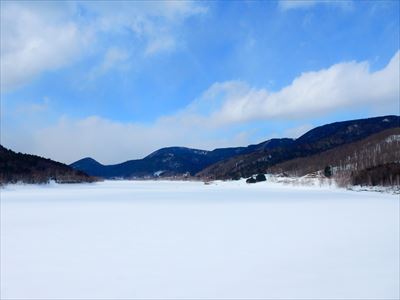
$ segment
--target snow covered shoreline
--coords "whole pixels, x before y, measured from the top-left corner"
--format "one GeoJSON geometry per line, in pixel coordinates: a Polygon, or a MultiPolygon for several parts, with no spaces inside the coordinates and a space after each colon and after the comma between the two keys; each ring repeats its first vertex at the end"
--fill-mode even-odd
{"type": "Polygon", "coordinates": [[[107,299],[164,298],[175,299],[261,298],[352,299],[390,299],[399,297],[399,196],[386,193],[353,192],[329,186],[293,186],[270,182],[251,185],[241,181],[217,182],[207,185],[201,182],[143,181],[107,181],[92,184],[8,186],[1,191],[1,299],[107,299]]]}
{"type": "MultiPolygon", "coordinates": [[[[273,186],[278,185],[290,187],[301,187],[339,189],[358,192],[374,192],[394,194],[400,194],[400,186],[355,186],[339,187],[334,179],[324,178],[316,178],[308,176],[297,177],[281,176],[266,174],[267,182],[260,182],[256,185],[273,186]]],[[[95,186],[104,182],[149,182],[155,184],[165,182],[175,182],[176,184],[195,183],[210,185],[230,184],[233,186],[244,185],[242,186],[248,185],[245,178],[238,180],[221,180],[205,181],[201,179],[183,178],[185,179],[167,178],[159,178],[157,179],[135,179],[129,180],[119,179],[107,180],[90,183],[57,183],[53,181],[41,184],[34,184],[20,183],[0,185],[0,190],[12,190],[16,188],[23,187],[28,188],[29,186],[36,187],[42,187],[40,188],[68,185],[73,185],[82,186],[88,185],[95,186]]]]}

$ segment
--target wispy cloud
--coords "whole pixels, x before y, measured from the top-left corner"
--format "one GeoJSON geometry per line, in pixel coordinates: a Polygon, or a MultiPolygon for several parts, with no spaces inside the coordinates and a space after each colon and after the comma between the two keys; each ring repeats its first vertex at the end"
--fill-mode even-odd
{"type": "Polygon", "coordinates": [[[335,6],[341,8],[345,10],[349,10],[353,8],[353,2],[350,0],[280,0],[279,3],[279,7],[283,10],[302,9],[306,9],[319,5],[326,5],[335,6]]]}
{"type": "Polygon", "coordinates": [[[41,11],[36,7],[20,5],[17,3],[11,2],[3,3],[2,1],[1,11],[1,90],[9,90],[18,87],[30,81],[37,75],[45,71],[57,69],[74,61],[84,48],[89,44],[91,37],[89,33],[70,21],[59,21],[54,18],[48,17],[49,11],[41,11]]]}
{"type": "Polygon", "coordinates": [[[35,115],[44,113],[48,111],[50,107],[51,102],[50,98],[46,97],[37,102],[25,103],[22,105],[17,106],[16,111],[17,114],[22,115],[35,115]]]}
{"type": "Polygon", "coordinates": [[[93,80],[111,70],[119,69],[123,69],[126,67],[126,63],[130,57],[129,53],[127,50],[116,47],[110,47],[105,53],[102,62],[94,67],[89,73],[89,78],[93,80]]]}
{"type": "Polygon", "coordinates": [[[305,124],[291,128],[288,129],[283,132],[283,136],[285,137],[292,138],[297,138],[313,128],[313,127],[315,127],[310,124],[305,124]]]}
{"type": "MultiPolygon", "coordinates": [[[[1,91],[8,91],[19,87],[29,82],[45,71],[49,71],[61,68],[75,62],[84,55],[95,55],[103,49],[96,42],[103,33],[107,33],[109,40],[127,30],[131,32],[136,38],[137,46],[132,48],[136,55],[143,54],[149,56],[165,51],[173,51],[176,47],[176,30],[189,17],[203,14],[208,10],[201,3],[187,1],[143,2],[116,1],[111,3],[103,2],[63,2],[57,3],[36,1],[28,4],[24,2],[1,2],[1,91]]],[[[97,67],[97,72],[104,71],[116,62],[127,57],[127,53],[118,52],[112,48],[107,53],[103,62],[97,67]]]]}

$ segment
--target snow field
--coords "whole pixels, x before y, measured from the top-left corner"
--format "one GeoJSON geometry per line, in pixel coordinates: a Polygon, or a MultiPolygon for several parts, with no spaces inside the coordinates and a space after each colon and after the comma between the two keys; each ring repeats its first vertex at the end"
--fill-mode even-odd
{"type": "Polygon", "coordinates": [[[348,191],[327,186],[319,187],[289,186],[272,182],[249,185],[242,182],[219,182],[208,185],[198,182],[146,181],[107,181],[99,183],[78,185],[9,186],[1,190],[1,299],[85,299],[182,298],[285,299],[292,298],[315,299],[399,299],[399,196],[381,193],[348,191]]]}

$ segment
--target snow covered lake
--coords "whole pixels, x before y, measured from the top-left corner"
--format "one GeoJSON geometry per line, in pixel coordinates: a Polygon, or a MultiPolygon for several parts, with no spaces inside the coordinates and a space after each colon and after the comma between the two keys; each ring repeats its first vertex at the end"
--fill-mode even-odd
{"type": "Polygon", "coordinates": [[[87,299],[180,298],[299,299],[399,299],[399,196],[372,192],[356,192],[326,187],[298,187],[272,183],[246,184],[242,182],[230,182],[207,185],[197,182],[106,181],[101,183],[76,185],[9,186],[1,190],[1,299],[87,299]]]}

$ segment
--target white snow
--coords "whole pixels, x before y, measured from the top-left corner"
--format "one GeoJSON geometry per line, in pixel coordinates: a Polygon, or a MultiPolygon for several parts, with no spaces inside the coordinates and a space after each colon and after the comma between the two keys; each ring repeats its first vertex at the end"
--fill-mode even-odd
{"type": "Polygon", "coordinates": [[[218,182],[206,185],[200,182],[138,181],[107,181],[102,183],[77,185],[9,186],[1,190],[1,299],[132,299],[136,298],[183,299],[223,298],[228,299],[399,299],[399,196],[393,194],[348,191],[327,186],[319,187],[293,186],[270,182],[247,185],[242,182],[218,182]]]}
{"type": "Polygon", "coordinates": [[[209,151],[201,150],[194,150],[196,149],[192,150],[193,152],[194,153],[200,155],[207,155],[209,151]]]}
{"type": "Polygon", "coordinates": [[[160,170],[155,172],[154,173],[153,175],[157,177],[159,177],[162,173],[166,172],[164,170],[160,170]]]}
{"type": "Polygon", "coordinates": [[[388,143],[396,142],[400,142],[400,135],[392,135],[388,137],[384,140],[388,143]]]}

